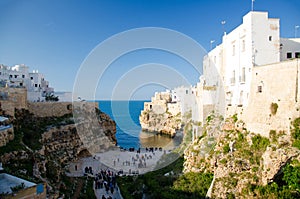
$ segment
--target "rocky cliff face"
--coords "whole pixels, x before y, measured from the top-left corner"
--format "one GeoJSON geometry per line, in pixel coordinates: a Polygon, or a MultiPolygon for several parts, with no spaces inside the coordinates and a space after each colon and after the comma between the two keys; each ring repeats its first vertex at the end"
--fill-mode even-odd
{"type": "Polygon", "coordinates": [[[176,131],[180,129],[181,127],[181,118],[179,114],[175,116],[170,113],[166,112],[161,114],[158,114],[152,111],[143,111],[140,116],[140,123],[142,127],[142,129],[148,131],[153,132],[157,132],[169,135],[172,137],[174,137],[176,133],[176,131]]]}
{"type": "Polygon", "coordinates": [[[1,155],[0,160],[3,164],[3,167],[13,174],[37,181],[41,180],[47,182],[50,188],[52,194],[58,191],[62,183],[62,177],[65,172],[65,166],[71,161],[84,156],[90,156],[93,152],[100,151],[103,146],[106,148],[116,144],[116,125],[114,121],[110,119],[108,115],[97,109],[96,110],[94,123],[88,122],[89,118],[86,118],[85,122],[74,124],[73,115],[64,115],[60,117],[46,117],[48,118],[37,117],[26,110],[22,110],[16,111],[16,121],[14,121],[14,125],[16,136],[19,140],[14,140],[15,143],[9,142],[7,146],[10,152],[1,155]],[[92,142],[85,142],[83,135],[86,135],[92,142]],[[87,128],[92,128],[94,131],[88,131],[87,128]],[[9,145],[14,143],[16,146],[9,145]]]}
{"type": "Polygon", "coordinates": [[[185,152],[184,172],[208,172],[214,174],[214,179],[207,196],[214,198],[227,198],[233,196],[241,198],[248,198],[259,197],[260,192],[254,189],[254,187],[264,186],[275,181],[278,176],[282,175],[283,167],[294,160],[299,160],[300,156],[300,151],[296,148],[292,147],[291,140],[291,135],[287,132],[273,132],[269,138],[256,134],[248,132],[244,127],[243,121],[237,121],[236,117],[226,119],[225,121],[217,117],[213,117],[213,119],[207,123],[203,130],[204,135],[196,140],[185,152]]]}

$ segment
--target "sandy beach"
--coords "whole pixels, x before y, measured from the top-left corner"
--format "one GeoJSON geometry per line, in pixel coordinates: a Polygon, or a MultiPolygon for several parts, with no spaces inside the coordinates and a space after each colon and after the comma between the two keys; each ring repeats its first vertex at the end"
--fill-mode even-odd
{"type": "Polygon", "coordinates": [[[102,170],[106,170],[108,169],[121,174],[126,175],[143,174],[147,172],[152,171],[156,168],[157,162],[161,159],[164,154],[168,154],[171,151],[157,148],[153,148],[153,150],[140,149],[139,153],[138,150],[130,151],[117,148],[103,153],[98,153],[91,157],[82,158],[69,164],[69,170],[70,172],[66,175],[73,176],[82,176],[86,167],[91,167],[94,173],[98,173],[102,170]]]}

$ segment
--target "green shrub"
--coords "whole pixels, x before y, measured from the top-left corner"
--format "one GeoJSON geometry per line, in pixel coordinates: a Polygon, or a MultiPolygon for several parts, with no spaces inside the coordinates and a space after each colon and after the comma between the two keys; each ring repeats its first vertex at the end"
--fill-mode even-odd
{"type": "Polygon", "coordinates": [[[227,159],[225,158],[224,157],[221,161],[220,159],[220,163],[225,164],[227,163],[227,159]]]}
{"type": "Polygon", "coordinates": [[[293,128],[292,131],[292,135],[293,141],[292,146],[297,148],[300,149],[300,127],[299,129],[300,122],[300,118],[296,118],[292,123],[293,128]]]}
{"type": "Polygon", "coordinates": [[[272,116],[273,115],[275,115],[277,113],[278,105],[277,103],[271,103],[270,108],[272,116]]]}
{"type": "Polygon", "coordinates": [[[224,145],[223,149],[223,153],[227,154],[228,152],[229,154],[230,148],[228,143],[224,145]]]}
{"type": "Polygon", "coordinates": [[[232,117],[233,121],[236,123],[238,120],[237,114],[235,113],[232,117]]]}
{"type": "Polygon", "coordinates": [[[269,132],[270,137],[272,140],[272,142],[277,142],[276,131],[277,130],[270,130],[270,134],[269,132]]]}
{"type": "Polygon", "coordinates": [[[252,137],[252,144],[251,148],[261,151],[265,151],[267,146],[271,143],[270,142],[268,138],[264,137],[263,137],[260,135],[254,135],[256,136],[252,137]]]}

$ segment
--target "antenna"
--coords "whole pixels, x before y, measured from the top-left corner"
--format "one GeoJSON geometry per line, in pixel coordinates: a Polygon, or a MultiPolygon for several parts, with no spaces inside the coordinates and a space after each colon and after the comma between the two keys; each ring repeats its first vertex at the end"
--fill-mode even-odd
{"type": "Polygon", "coordinates": [[[211,40],[210,43],[210,47],[212,50],[212,45],[215,41],[216,40],[211,40]]]}
{"type": "Polygon", "coordinates": [[[222,22],[221,20],[222,28],[222,29],[225,36],[226,31],[225,33],[225,27],[226,21],[224,19],[222,22]]]}
{"type": "Polygon", "coordinates": [[[297,31],[300,26],[298,25],[296,25],[295,28],[295,38],[297,38],[297,31]]]}
{"type": "Polygon", "coordinates": [[[251,9],[252,12],[254,9],[254,1],[256,0],[252,0],[251,9]]]}

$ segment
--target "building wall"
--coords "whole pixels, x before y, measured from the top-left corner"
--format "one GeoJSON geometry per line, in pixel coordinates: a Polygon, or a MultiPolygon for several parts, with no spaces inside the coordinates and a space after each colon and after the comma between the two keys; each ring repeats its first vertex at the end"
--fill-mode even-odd
{"type": "Polygon", "coordinates": [[[5,65],[0,65],[0,79],[1,81],[6,83],[9,87],[26,87],[28,92],[31,92],[30,96],[28,93],[28,100],[31,101],[40,101],[44,100],[45,95],[48,94],[53,93],[54,89],[50,87],[49,86],[49,82],[44,79],[44,75],[40,73],[37,72],[39,71],[34,71],[31,73],[29,73],[29,67],[28,67],[23,64],[19,65],[16,65],[12,67],[4,66],[5,65]],[[32,93],[35,92],[37,93],[32,93]]]}
{"type": "Polygon", "coordinates": [[[297,54],[298,55],[300,59],[300,38],[294,39],[296,38],[282,38],[280,39],[281,45],[281,51],[280,60],[282,61],[290,59],[297,58],[297,54]],[[290,57],[288,55],[289,53],[290,57]]]}
{"type": "Polygon", "coordinates": [[[242,112],[241,118],[246,124],[246,128],[251,131],[267,136],[269,135],[270,130],[281,130],[289,132],[290,122],[295,118],[300,116],[299,107],[300,96],[299,93],[299,80],[300,60],[298,59],[257,67],[253,68],[253,78],[251,86],[251,91],[249,104],[242,112]],[[279,106],[277,112],[274,116],[271,112],[271,103],[275,103],[279,106]]]}
{"type": "Polygon", "coordinates": [[[20,88],[4,87],[0,87],[0,101],[2,110],[4,110],[6,115],[14,116],[15,110],[15,108],[20,109],[25,108],[26,110],[27,106],[27,92],[26,88],[20,88]]]}
{"type": "Polygon", "coordinates": [[[175,102],[180,104],[180,111],[182,116],[192,110],[195,103],[195,99],[194,90],[192,86],[186,87],[184,86],[180,86],[182,87],[178,87],[173,90],[172,91],[172,102],[175,102]]]}
{"type": "MultiPolygon", "coordinates": [[[[196,95],[195,107],[193,110],[193,121],[205,122],[208,113],[213,109],[226,117],[236,114],[246,123],[247,128],[251,131],[267,135],[271,129],[289,131],[290,123],[295,117],[299,117],[299,101],[298,71],[297,67],[299,60],[280,62],[289,59],[286,53],[291,52],[293,60],[300,50],[300,39],[280,39],[280,30],[279,19],[268,18],[268,12],[250,12],[243,17],[243,23],[228,34],[225,33],[222,39],[222,43],[208,53],[203,60],[203,76],[195,88],[196,95]],[[274,116],[270,112],[271,103],[276,103],[279,107],[277,112],[274,116]],[[262,92],[258,91],[259,85],[262,89],[262,92]],[[208,88],[216,88],[214,91],[208,88]]],[[[200,127],[194,126],[195,135],[200,127]]]]}
{"type": "Polygon", "coordinates": [[[57,117],[72,113],[72,103],[68,102],[28,102],[28,108],[30,112],[39,117],[50,117],[54,116],[57,117]]]}

